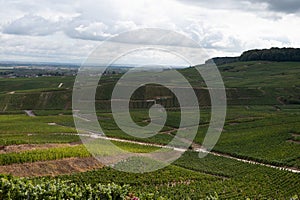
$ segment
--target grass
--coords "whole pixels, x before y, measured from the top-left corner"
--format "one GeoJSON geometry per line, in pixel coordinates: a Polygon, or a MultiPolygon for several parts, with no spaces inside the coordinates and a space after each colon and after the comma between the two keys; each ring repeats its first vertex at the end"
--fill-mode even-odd
{"type": "Polygon", "coordinates": [[[33,112],[38,116],[49,116],[64,115],[71,115],[72,113],[72,111],[70,110],[34,110],[33,112]]]}
{"type": "Polygon", "coordinates": [[[34,135],[28,134],[1,134],[0,137],[0,145],[4,145],[5,146],[9,145],[28,144],[36,144],[55,143],[66,143],[77,142],[81,140],[78,136],[69,134],[56,134],[46,133],[44,134],[32,134],[34,135]]]}
{"type": "Polygon", "coordinates": [[[67,77],[44,77],[28,78],[24,78],[4,79],[0,79],[0,85],[2,94],[3,93],[11,92],[13,91],[17,92],[19,91],[24,92],[29,91],[27,92],[32,92],[50,89],[57,88],[60,83],[64,83],[63,84],[62,88],[72,88],[75,77],[69,76],[65,76],[67,77]]]}
{"type": "Polygon", "coordinates": [[[81,139],[73,134],[76,133],[76,129],[72,127],[64,125],[73,125],[73,120],[72,116],[47,116],[29,117],[24,114],[20,114],[16,115],[14,114],[12,115],[0,115],[0,122],[1,120],[0,129],[0,145],[22,144],[27,143],[60,143],[75,142],[81,139]]]}
{"type": "Polygon", "coordinates": [[[0,159],[0,165],[6,165],[18,163],[24,163],[40,161],[54,160],[59,159],[73,157],[89,157],[90,153],[87,151],[83,145],[78,145],[80,146],[70,147],[66,147],[54,148],[38,150],[26,151],[17,153],[13,153],[1,154],[0,159]]]}
{"type": "Polygon", "coordinates": [[[19,133],[17,134],[23,133],[27,134],[32,133],[30,134],[39,133],[75,133],[76,131],[75,129],[71,127],[63,126],[60,124],[71,123],[73,120],[72,116],[51,116],[33,117],[29,117],[24,114],[22,115],[0,115],[0,121],[2,122],[0,125],[0,134],[12,134],[19,133]],[[52,125],[48,123],[55,123],[58,125],[52,125]]]}
{"type": "MultiPolygon", "coordinates": [[[[55,160],[64,158],[77,157],[87,157],[91,156],[90,150],[89,152],[84,145],[76,145],[78,146],[64,147],[60,147],[45,149],[41,149],[24,151],[16,153],[10,153],[0,154],[0,165],[8,165],[18,163],[24,163],[40,161],[55,160]]],[[[142,146],[137,144],[124,143],[118,142],[113,143],[125,151],[136,153],[146,153],[151,152],[158,149],[157,147],[146,146],[142,146]]],[[[106,142],[102,140],[98,140],[93,146],[88,146],[91,148],[95,148],[97,149],[91,152],[96,153],[99,156],[109,156],[118,153],[113,150],[106,142]],[[101,151],[98,150],[101,146],[101,151]]]]}

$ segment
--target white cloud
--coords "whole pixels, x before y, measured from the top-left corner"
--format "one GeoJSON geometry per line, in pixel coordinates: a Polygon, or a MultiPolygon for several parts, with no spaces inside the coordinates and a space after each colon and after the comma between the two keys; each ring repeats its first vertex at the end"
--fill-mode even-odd
{"type": "Polygon", "coordinates": [[[19,35],[16,40],[15,35],[3,34],[0,35],[0,54],[3,60],[15,61],[16,60],[28,61],[67,62],[75,62],[79,63],[83,61],[88,55],[99,43],[99,42],[88,41],[84,40],[73,40],[67,37],[62,33],[56,33],[49,36],[27,36],[19,35]]]}
{"type": "Polygon", "coordinates": [[[75,21],[70,27],[70,25],[66,28],[65,32],[68,36],[72,38],[76,38],[90,40],[96,40],[101,41],[114,36],[114,35],[109,33],[109,27],[103,23],[101,22],[93,22],[78,20],[80,21],[75,21]]]}
{"type": "MultiPolygon", "coordinates": [[[[82,1],[78,0],[73,1],[61,0],[42,0],[38,2],[31,0],[0,1],[0,54],[2,59],[20,59],[68,61],[81,61],[103,40],[122,32],[144,27],[161,28],[173,30],[192,38],[205,48],[213,56],[221,56],[238,55],[241,51],[253,48],[264,48],[274,46],[300,46],[300,33],[297,29],[300,19],[296,14],[299,7],[298,1],[294,0],[283,1],[231,0],[220,1],[216,0],[209,1],[199,0],[146,0],[142,1],[138,0],[127,1],[121,0],[103,0],[99,1],[89,0],[82,1]]],[[[126,38],[126,42],[134,42],[134,38],[126,38]]],[[[174,40],[174,44],[180,43],[174,40]]]]}
{"type": "Polygon", "coordinates": [[[9,34],[24,35],[29,35],[38,36],[47,35],[51,34],[55,32],[60,29],[59,28],[60,24],[53,22],[50,21],[40,16],[32,15],[26,15],[10,23],[3,27],[3,33],[9,34]]]}

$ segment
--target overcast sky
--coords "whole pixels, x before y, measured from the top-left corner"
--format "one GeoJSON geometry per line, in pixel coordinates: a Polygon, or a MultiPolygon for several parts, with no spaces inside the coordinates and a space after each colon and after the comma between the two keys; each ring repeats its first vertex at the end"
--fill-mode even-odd
{"type": "Polygon", "coordinates": [[[300,47],[300,0],[294,0],[184,0],[103,0],[99,1],[87,0],[82,1],[52,0],[0,0],[0,61],[12,60],[19,61],[76,62],[80,63],[104,40],[121,32],[147,27],[168,29],[184,34],[199,43],[208,53],[210,57],[239,55],[242,51],[255,48],[284,47],[300,47]]]}

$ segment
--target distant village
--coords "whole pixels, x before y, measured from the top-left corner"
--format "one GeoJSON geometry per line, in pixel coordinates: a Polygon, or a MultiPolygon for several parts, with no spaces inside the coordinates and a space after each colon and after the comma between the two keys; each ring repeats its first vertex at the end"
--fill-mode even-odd
{"type": "MultiPolygon", "coordinates": [[[[0,78],[29,78],[42,77],[63,76],[76,76],[78,70],[80,66],[69,66],[65,65],[61,66],[51,65],[36,65],[38,66],[30,65],[1,65],[0,63],[0,78]]],[[[120,74],[126,72],[128,69],[128,67],[113,67],[106,70],[103,75],[105,76],[115,74],[120,74]]]]}
{"type": "Polygon", "coordinates": [[[51,68],[37,68],[22,66],[18,66],[16,67],[8,67],[10,68],[4,67],[0,68],[0,77],[3,78],[17,78],[21,77],[28,78],[38,77],[63,76],[75,76],[77,73],[77,69],[73,68],[55,68],[57,67],[51,68]]]}

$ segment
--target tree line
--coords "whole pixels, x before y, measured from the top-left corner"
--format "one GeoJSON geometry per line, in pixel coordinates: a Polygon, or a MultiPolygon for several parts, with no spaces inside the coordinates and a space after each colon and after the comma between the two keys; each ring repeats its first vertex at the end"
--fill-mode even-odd
{"type": "Polygon", "coordinates": [[[293,62],[300,61],[300,48],[280,48],[274,47],[270,49],[256,49],[243,52],[241,56],[237,57],[218,57],[210,59],[206,61],[206,65],[213,62],[218,65],[235,62],[242,61],[275,61],[279,62],[288,61],[293,62]]]}

